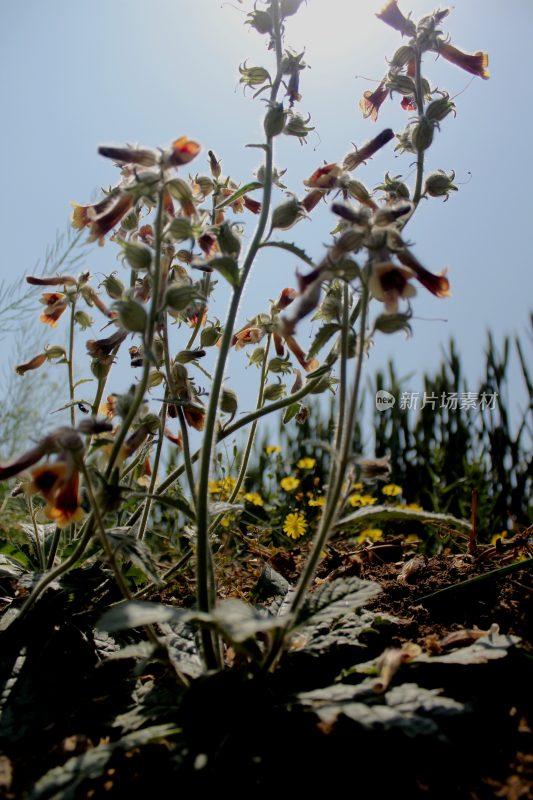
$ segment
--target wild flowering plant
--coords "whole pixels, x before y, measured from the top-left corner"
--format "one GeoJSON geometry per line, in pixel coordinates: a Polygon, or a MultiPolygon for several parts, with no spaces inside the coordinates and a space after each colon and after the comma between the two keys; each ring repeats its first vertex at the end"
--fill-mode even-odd
{"type": "MultiPolygon", "coordinates": [[[[448,297],[450,286],[445,270],[431,271],[422,264],[404,233],[422,198],[446,198],[457,189],[453,171],[425,172],[425,155],[456,110],[452,98],[424,75],[424,60],[438,56],[481,78],[488,78],[486,53],[465,54],[454,46],[441,28],[449,12],[441,9],[415,22],[392,0],[376,15],[402,37],[376,90],[365,91],[358,107],[374,124],[386,114],[386,99],[399,97],[407,118],[403,131],[384,127],[344,157],[315,167],[301,188],[280,198],[287,176],[274,166],[277,139],[285,135],[304,143],[312,127],[307,116],[296,110],[301,100],[301,80],[307,65],[285,42],[287,20],[298,12],[303,0],[267,0],[255,3],[245,22],[265,40],[272,62],[269,67],[242,64],[240,82],[265,102],[263,142],[255,143],[263,162],[249,182],[224,174],[212,142],[204,149],[185,133],[161,149],[142,146],[101,146],[98,153],[118,166],[119,179],[96,204],[73,205],[72,224],[97,244],[117,247],[129,276],[126,280],[111,272],[98,286],[89,273],[27,279],[43,288],[41,322],[54,328],[68,318],[70,347],[48,346],[16,370],[22,375],[52,361],[67,367],[70,424],[45,436],[27,453],[0,468],[2,480],[32,469],[27,490],[44,498],[44,516],[57,526],[48,551],[45,570],[18,612],[23,617],[52,582],[82,560],[96,534],[126,602],[108,611],[100,625],[109,630],[161,622],[176,616],[179,610],[132,600],[136,588],[126,576],[134,541],[141,547],[155,502],[176,502],[196,565],[196,609],[182,613],[201,628],[201,656],[206,670],[224,666],[223,638],[267,669],[278,663],[292,629],[298,624],[325,545],[344,507],[353,510],[373,501],[360,480],[389,473],[387,463],[364,463],[353,449],[363,364],[372,337],[410,329],[411,301],[420,286],[440,298],[448,297]],[[305,397],[326,391],[336,385],[335,441],[322,443],[332,458],[327,490],[311,497],[316,531],[305,569],[279,617],[267,620],[242,603],[218,604],[212,544],[228,516],[240,514],[242,501],[260,508],[262,496],[246,492],[245,479],[260,418],[282,410],[286,425],[306,419],[305,397]],[[304,263],[292,285],[237,330],[237,315],[257,257],[266,248],[281,248],[304,263]],[[338,218],[326,253],[312,259],[301,246],[282,238],[324,202],[338,218]],[[243,351],[260,370],[256,409],[236,419],[238,396],[223,383],[231,351],[243,351]],[[97,388],[92,402],[81,401],[75,379],[75,331],[90,326],[89,309],[107,328],[103,337],[85,342],[97,388]],[[414,187],[388,173],[373,189],[364,184],[364,165],[379,149],[392,147],[416,165],[414,187]],[[213,474],[218,445],[240,429],[249,430],[236,477],[213,474]],[[138,378],[131,389],[120,394],[105,394],[113,364],[126,347],[138,378]],[[217,280],[227,282],[232,293],[225,321],[211,318],[209,305],[217,280]],[[308,353],[298,342],[298,324],[311,314],[322,323],[308,353]],[[179,448],[180,462],[163,480],[160,475],[164,440],[179,448]],[[210,347],[217,354],[212,375],[201,362],[210,347]],[[190,427],[201,433],[201,447],[192,453],[189,438],[190,427]],[[65,529],[70,547],[68,555],[58,558],[65,529]],[[254,224],[245,247],[242,233],[254,224]]],[[[288,508],[279,528],[295,541],[308,532],[307,517],[295,506],[288,508]]],[[[281,489],[289,497],[315,464],[309,456],[281,480],[281,489]]],[[[165,586],[184,559],[162,574],[153,567],[150,583],[165,586]]],[[[153,643],[163,645],[160,634],[148,627],[153,643]]],[[[366,536],[375,541],[381,531],[369,527],[366,536]]]]}

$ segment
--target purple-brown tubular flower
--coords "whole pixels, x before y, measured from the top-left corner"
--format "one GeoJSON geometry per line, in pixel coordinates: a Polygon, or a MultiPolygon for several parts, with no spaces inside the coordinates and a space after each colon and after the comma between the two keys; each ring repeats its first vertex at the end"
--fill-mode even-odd
{"type": "Polygon", "coordinates": [[[93,217],[90,221],[90,232],[89,241],[98,241],[98,245],[103,245],[105,235],[116,226],[133,206],[133,199],[131,195],[127,194],[123,194],[116,199],[114,203],[110,205],[100,214],[93,217]]]}
{"type": "Polygon", "coordinates": [[[445,269],[439,274],[435,274],[424,268],[412,253],[406,248],[395,253],[399,260],[406,266],[410,268],[415,275],[418,281],[429,291],[437,297],[449,297],[451,293],[449,292],[450,286],[449,281],[445,276],[447,270],[445,269]]]}
{"type": "Polygon", "coordinates": [[[452,45],[447,43],[443,43],[438,46],[436,52],[448,61],[458,66],[468,72],[483,79],[489,79],[490,74],[487,68],[489,61],[488,54],[481,51],[471,54],[464,53],[452,45]]]}
{"type": "Polygon", "coordinates": [[[389,90],[386,85],[386,81],[382,81],[374,92],[368,90],[364,92],[363,97],[359,103],[359,108],[360,108],[364,118],[370,117],[373,121],[377,121],[380,107],[389,95],[389,90]]]}
{"type": "Polygon", "coordinates": [[[394,138],[394,131],[389,128],[382,131],[381,133],[366,144],[346,156],[343,163],[343,168],[348,171],[352,171],[361,164],[373,156],[381,148],[394,138]]]}
{"type": "Polygon", "coordinates": [[[416,34],[416,27],[412,20],[405,17],[398,7],[397,0],[390,0],[376,16],[382,21],[401,33],[402,35],[413,36],[416,34]]]}
{"type": "Polygon", "coordinates": [[[398,301],[401,299],[408,299],[412,297],[416,294],[416,289],[409,281],[415,275],[412,271],[403,267],[399,267],[392,262],[381,262],[373,264],[372,271],[369,282],[369,287],[372,294],[376,299],[384,303],[388,313],[396,313],[398,309],[398,301]]]}

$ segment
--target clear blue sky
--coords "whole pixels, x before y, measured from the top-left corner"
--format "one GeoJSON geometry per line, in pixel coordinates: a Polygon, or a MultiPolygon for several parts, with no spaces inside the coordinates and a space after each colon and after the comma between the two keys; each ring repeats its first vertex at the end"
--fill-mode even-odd
{"type": "MultiPolygon", "coordinates": [[[[210,147],[222,158],[224,171],[238,181],[247,181],[258,162],[258,151],[243,148],[246,143],[261,140],[262,103],[245,96],[238,84],[238,63],[271,65],[264,38],[243,26],[245,5],[208,0],[92,0],[91,4],[73,0],[0,0],[0,71],[3,123],[0,129],[2,164],[2,239],[0,277],[9,279],[32,268],[69,217],[69,201],[88,202],[99,187],[115,181],[114,167],[96,154],[97,144],[128,141],[160,146],[185,133],[205,146],[193,169],[207,172],[206,153],[210,147]]],[[[440,359],[440,348],[452,335],[457,339],[474,387],[480,373],[487,328],[491,328],[498,343],[505,333],[524,333],[533,303],[533,275],[529,242],[532,222],[531,95],[529,84],[533,4],[528,0],[458,0],[445,25],[455,45],[470,52],[489,51],[491,79],[483,82],[447,63],[426,57],[426,72],[432,83],[454,94],[468,87],[457,99],[458,117],[446,119],[429,156],[429,168],[454,169],[461,189],[445,205],[439,200],[425,201],[408,231],[419,259],[434,272],[448,266],[453,296],[447,300],[434,299],[421,288],[413,306],[417,317],[448,321],[414,321],[414,337],[406,342],[401,335],[379,338],[371,356],[375,367],[394,357],[400,374],[431,369],[440,359]]],[[[302,195],[302,180],[324,161],[334,161],[387,126],[399,130],[407,119],[394,100],[381,108],[379,123],[363,120],[357,106],[363,91],[373,85],[358,74],[379,80],[385,71],[385,61],[402,41],[399,35],[374,17],[383,0],[311,0],[287,25],[287,44],[305,52],[311,68],[302,74],[300,111],[311,114],[318,133],[302,148],[295,139],[284,139],[276,156],[279,167],[288,167],[286,185],[302,195]]],[[[242,317],[261,312],[285,285],[294,285],[295,259],[271,255],[258,264],[244,302],[242,317]]],[[[335,221],[325,212],[291,230],[290,235],[318,259],[335,221]]],[[[370,187],[379,182],[385,170],[413,178],[409,155],[395,158],[390,146],[355,174],[370,187]]],[[[86,266],[96,273],[120,269],[112,244],[88,250],[86,266]]],[[[432,0],[407,0],[399,5],[416,18],[433,9],[432,0]]]]}

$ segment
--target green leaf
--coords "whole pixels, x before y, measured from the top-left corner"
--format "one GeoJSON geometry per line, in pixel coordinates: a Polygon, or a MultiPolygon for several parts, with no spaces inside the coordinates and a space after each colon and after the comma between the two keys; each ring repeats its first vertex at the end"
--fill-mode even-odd
{"type": "Polygon", "coordinates": [[[97,624],[97,629],[110,633],[131,628],[135,628],[157,623],[184,621],[195,616],[193,612],[179,608],[156,603],[140,601],[129,601],[113,607],[104,613],[97,624]]]}
{"type": "Polygon", "coordinates": [[[110,529],[107,534],[114,551],[120,552],[126,561],[131,561],[133,565],[139,568],[145,576],[157,586],[161,587],[165,585],[157,571],[149,550],[144,542],[131,536],[130,528],[124,527],[110,529]]]}
{"type": "Polygon", "coordinates": [[[298,414],[300,406],[299,403],[294,403],[288,406],[283,417],[282,421],[285,426],[287,424],[298,414]]]}
{"type": "Polygon", "coordinates": [[[152,497],[153,501],[182,512],[188,519],[194,519],[194,512],[187,500],[182,496],[153,495],[152,497]]]}
{"type": "Polygon", "coordinates": [[[293,243],[280,241],[269,242],[263,242],[258,246],[262,248],[267,247],[275,247],[289,252],[296,256],[314,269],[315,265],[313,261],[305,252],[305,251],[293,243]]]}
{"type": "Polygon", "coordinates": [[[469,531],[471,527],[471,523],[448,514],[420,511],[399,506],[371,506],[362,508],[336,522],[338,527],[358,529],[362,526],[384,524],[391,522],[416,521],[426,524],[437,524],[469,531]]]}
{"type": "Polygon", "coordinates": [[[257,181],[253,181],[241,187],[228,197],[222,202],[216,206],[216,210],[222,209],[230,205],[241,197],[247,193],[252,191],[263,187],[263,184],[257,181]]]}
{"type": "Polygon", "coordinates": [[[104,774],[111,758],[116,750],[128,751],[177,733],[175,725],[165,724],[146,728],[127,735],[116,742],[100,745],[78,756],[71,758],[64,764],[48,771],[34,786],[29,795],[29,800],[74,800],[80,796],[78,790],[85,781],[94,781],[104,774]]]}
{"type": "Polygon", "coordinates": [[[310,359],[317,355],[319,352],[332,337],[337,333],[341,331],[341,326],[336,323],[325,323],[318,331],[312,344],[307,354],[307,358],[310,359]]]}
{"type": "Polygon", "coordinates": [[[342,611],[347,612],[363,606],[381,592],[381,588],[377,582],[360,579],[356,577],[351,577],[346,579],[342,578],[322,584],[316,591],[310,594],[297,619],[297,625],[312,620],[326,621],[336,616],[342,611]]]}

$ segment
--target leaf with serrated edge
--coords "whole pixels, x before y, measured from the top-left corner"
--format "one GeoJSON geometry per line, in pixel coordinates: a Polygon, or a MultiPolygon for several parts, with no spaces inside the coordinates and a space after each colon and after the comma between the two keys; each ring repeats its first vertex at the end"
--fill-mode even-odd
{"type": "Polygon", "coordinates": [[[363,606],[381,591],[381,587],[376,582],[363,580],[356,577],[342,578],[321,585],[316,591],[309,595],[307,600],[298,617],[297,624],[301,624],[310,620],[327,619],[341,611],[349,612],[363,606]]]}
{"type": "Polygon", "coordinates": [[[288,251],[299,258],[311,267],[316,267],[313,261],[303,250],[293,243],[281,241],[275,241],[262,242],[260,245],[261,248],[266,247],[276,247],[288,251]]]}
{"type": "Polygon", "coordinates": [[[359,523],[368,526],[369,521],[373,524],[406,521],[417,521],[429,524],[439,524],[467,530],[471,530],[471,523],[448,514],[420,511],[399,506],[390,507],[386,506],[373,506],[362,508],[338,521],[335,526],[345,528],[351,525],[355,528],[359,527],[359,523]]]}
{"type": "Polygon", "coordinates": [[[312,344],[307,354],[307,358],[311,359],[319,353],[319,352],[332,337],[341,330],[341,326],[336,323],[325,323],[318,331],[312,344]]]}

